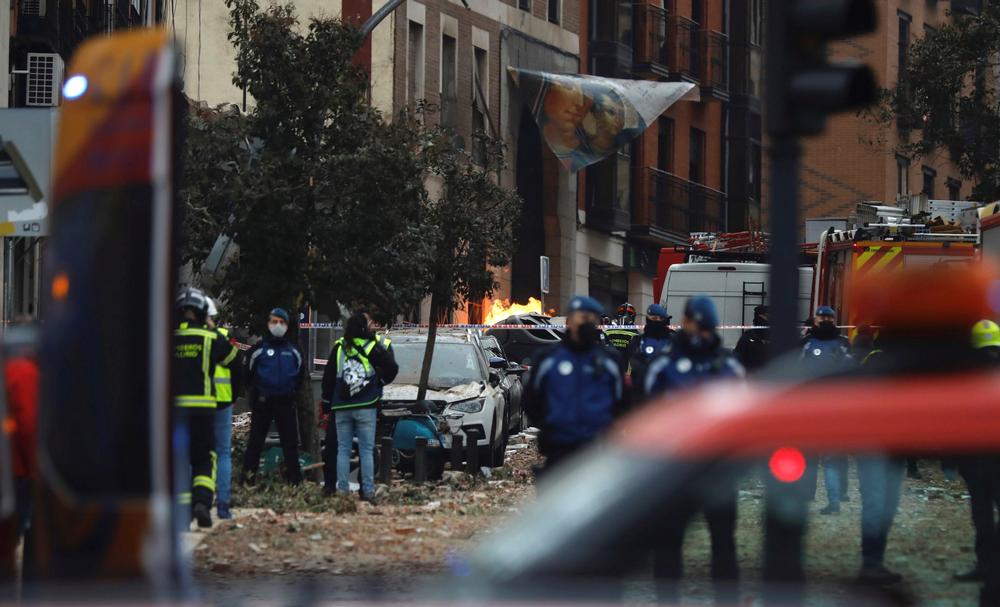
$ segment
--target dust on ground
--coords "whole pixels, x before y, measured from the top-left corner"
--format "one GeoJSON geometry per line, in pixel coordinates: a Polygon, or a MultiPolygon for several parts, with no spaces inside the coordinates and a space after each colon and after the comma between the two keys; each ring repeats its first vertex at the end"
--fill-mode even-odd
{"type": "MultiPolygon", "coordinates": [[[[378,506],[324,497],[318,485],[307,483],[295,491],[275,482],[252,488],[245,498],[258,508],[242,518],[218,524],[194,552],[197,575],[208,587],[240,584],[239,580],[266,580],[272,588],[301,588],[302,581],[319,579],[363,594],[376,578],[380,591],[405,597],[415,576],[447,575],[460,562],[456,559],[515,514],[535,495],[530,469],[540,461],[532,439],[517,437],[504,468],[491,471],[491,478],[475,480],[448,472],[445,481],[418,486],[401,479],[385,489],[378,506]]],[[[886,565],[906,577],[902,590],[923,605],[973,605],[979,586],[954,582],[950,574],[974,564],[968,497],[962,481],[946,478],[936,460],[921,461],[922,480],[905,479],[900,509],[889,540],[886,565]]],[[[806,548],[807,575],[813,590],[807,603],[817,605],[836,604],[852,600],[860,559],[860,495],[852,464],[848,497],[838,516],[822,516],[817,513],[826,502],[821,477],[817,501],[812,505],[806,548]]],[[[760,469],[746,478],[740,489],[737,541],[745,601],[759,597],[763,488],[760,469]]],[[[686,602],[710,603],[712,594],[709,582],[710,546],[707,526],[698,518],[687,533],[685,548],[687,579],[682,589],[686,602]]],[[[625,598],[631,601],[653,601],[648,571],[626,582],[625,598]]]]}

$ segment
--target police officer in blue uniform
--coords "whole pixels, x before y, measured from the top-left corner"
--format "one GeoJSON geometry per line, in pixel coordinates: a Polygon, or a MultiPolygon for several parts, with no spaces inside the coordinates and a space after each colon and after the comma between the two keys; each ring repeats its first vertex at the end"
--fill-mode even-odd
{"type": "Polygon", "coordinates": [[[539,450],[546,458],[545,471],[549,470],[600,436],[627,407],[629,398],[626,390],[624,363],[614,349],[601,344],[598,323],[603,312],[602,306],[592,297],[576,296],[569,302],[565,340],[538,359],[528,379],[524,397],[525,409],[531,419],[539,421],[539,450]]]}
{"type": "MultiPolygon", "coordinates": [[[[658,598],[664,602],[677,601],[677,583],[683,576],[682,546],[685,531],[691,519],[700,511],[704,513],[711,535],[711,574],[716,586],[717,604],[738,603],[738,570],[735,538],[737,493],[735,480],[722,475],[711,479],[712,483],[704,496],[690,496],[664,517],[654,556],[654,575],[657,581],[658,598]]],[[[707,296],[695,296],[686,303],[681,329],[661,353],[649,363],[644,382],[644,391],[648,398],[672,394],[721,379],[742,379],[745,375],[742,365],[724,348],[717,332],[719,319],[714,303],[707,296]]]]}
{"type": "Polygon", "coordinates": [[[626,357],[629,366],[628,370],[632,380],[632,385],[642,386],[648,363],[665,348],[675,334],[669,325],[670,317],[664,307],[658,304],[652,304],[647,308],[644,332],[633,339],[629,345],[626,357]]]}
{"type": "Polygon", "coordinates": [[[272,420],[277,427],[285,464],[286,480],[293,485],[301,483],[302,477],[298,454],[298,438],[296,404],[296,396],[305,378],[305,367],[301,353],[285,336],[288,329],[289,315],[283,308],[274,308],[269,315],[268,334],[251,349],[247,358],[248,399],[252,408],[250,433],[244,459],[244,481],[251,480],[258,470],[260,457],[272,420]]]}
{"type": "MultiPolygon", "coordinates": [[[[814,323],[803,340],[800,359],[805,370],[817,374],[834,373],[848,369],[854,364],[849,340],[841,334],[836,324],[837,316],[835,311],[832,307],[824,305],[817,308],[813,317],[814,323]]],[[[824,481],[827,491],[828,503],[819,513],[826,515],[832,515],[840,512],[840,502],[847,500],[847,459],[840,457],[823,458],[824,474],[824,481]]],[[[810,463],[807,473],[807,479],[810,487],[815,487],[818,476],[818,468],[814,459],[810,463]]]]}

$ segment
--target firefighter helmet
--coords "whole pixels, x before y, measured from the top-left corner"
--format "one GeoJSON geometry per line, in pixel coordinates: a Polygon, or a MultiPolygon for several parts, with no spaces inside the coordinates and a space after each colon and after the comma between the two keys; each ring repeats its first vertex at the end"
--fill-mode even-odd
{"type": "Polygon", "coordinates": [[[974,325],[972,332],[972,344],[974,348],[979,349],[990,347],[1000,347],[1000,327],[994,322],[990,320],[981,320],[974,325]]]}

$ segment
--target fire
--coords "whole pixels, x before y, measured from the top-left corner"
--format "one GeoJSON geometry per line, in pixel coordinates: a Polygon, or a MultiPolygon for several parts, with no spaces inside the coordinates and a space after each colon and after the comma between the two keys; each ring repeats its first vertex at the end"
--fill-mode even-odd
{"type": "Polygon", "coordinates": [[[535,298],[531,297],[527,304],[512,303],[508,300],[501,299],[492,301],[485,316],[484,324],[494,324],[513,315],[533,313],[538,314],[542,314],[542,302],[535,298]]]}

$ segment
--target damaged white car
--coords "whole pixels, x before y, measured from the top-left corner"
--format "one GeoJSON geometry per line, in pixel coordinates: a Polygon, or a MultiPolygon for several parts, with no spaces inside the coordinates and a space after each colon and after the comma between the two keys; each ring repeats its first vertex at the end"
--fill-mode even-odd
{"type": "MultiPolygon", "coordinates": [[[[491,369],[485,352],[475,334],[439,333],[436,337],[425,402],[432,413],[455,419],[460,415],[459,432],[464,435],[464,443],[469,445],[469,436],[475,432],[479,449],[479,460],[483,466],[499,467],[503,464],[512,422],[501,385],[502,376],[499,370],[491,369]]],[[[405,332],[390,334],[399,372],[393,383],[385,386],[382,403],[383,409],[416,404],[420,375],[427,342],[427,333],[405,332]]],[[[450,450],[452,433],[445,433],[440,436],[440,451],[450,450]]]]}

